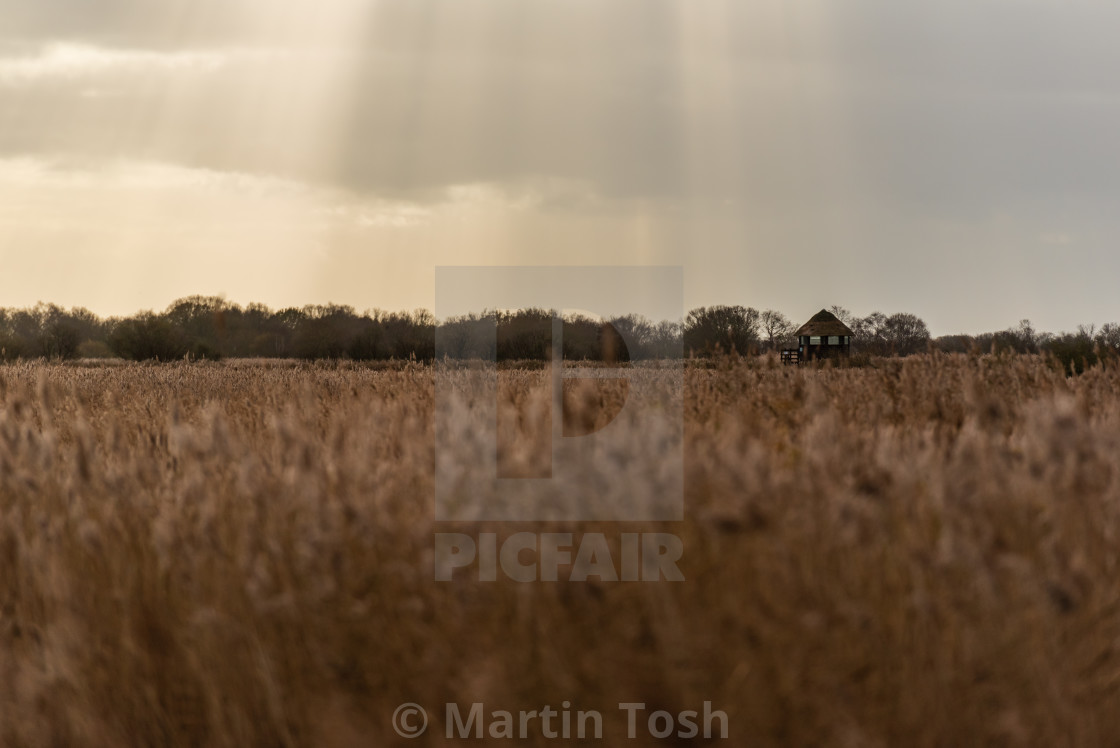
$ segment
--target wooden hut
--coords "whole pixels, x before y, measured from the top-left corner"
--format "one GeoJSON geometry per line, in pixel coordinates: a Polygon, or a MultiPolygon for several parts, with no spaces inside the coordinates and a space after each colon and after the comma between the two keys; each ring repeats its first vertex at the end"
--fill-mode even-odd
{"type": "Polygon", "coordinates": [[[826,310],[821,310],[795,332],[798,339],[798,350],[783,352],[783,360],[799,362],[850,355],[852,331],[832,313],[826,310]]]}

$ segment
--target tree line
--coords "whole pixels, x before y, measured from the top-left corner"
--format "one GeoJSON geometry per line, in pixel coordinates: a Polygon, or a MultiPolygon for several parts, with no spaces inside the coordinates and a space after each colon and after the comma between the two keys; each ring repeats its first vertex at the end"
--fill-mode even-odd
{"type": "MultiPolygon", "coordinates": [[[[430,361],[435,358],[518,360],[547,360],[551,354],[553,326],[562,328],[563,357],[574,360],[619,361],[717,355],[724,352],[749,355],[796,346],[796,324],[779,311],[732,305],[693,308],[682,321],[651,321],[637,315],[618,316],[605,322],[578,315],[559,317],[550,310],[488,311],[438,321],[427,309],[411,312],[355,311],[353,307],[330,304],[273,310],[262,304],[237,305],[219,297],[193,296],[176,301],[163,312],[143,312],[127,317],[101,318],[87,310],[43,303],[28,309],[0,309],[0,360],[39,358],[61,359],[118,357],[133,360],[273,358],[430,361]]],[[[1077,332],[1053,334],[1036,331],[1027,320],[1008,330],[975,336],[955,335],[932,338],[924,321],[910,313],[855,315],[840,306],[829,309],[853,331],[852,351],[865,356],[904,356],[927,351],[1049,353],[1078,370],[1104,357],[1120,356],[1120,324],[1078,328],[1077,332]]]]}

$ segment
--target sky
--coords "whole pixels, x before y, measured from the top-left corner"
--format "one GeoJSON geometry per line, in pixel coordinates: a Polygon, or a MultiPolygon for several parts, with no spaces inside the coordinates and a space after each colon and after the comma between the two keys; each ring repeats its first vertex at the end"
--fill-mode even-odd
{"type": "Polygon", "coordinates": [[[1120,5],[1102,0],[951,0],[923,3],[871,0],[326,0],[315,3],[231,0],[0,0],[0,307],[46,301],[113,316],[166,307],[178,297],[201,293],[278,307],[330,302],[391,310],[434,307],[437,266],[655,265],[683,267],[685,308],[724,303],[778,309],[799,323],[823,307],[918,314],[935,335],[1005,329],[1028,317],[1038,329],[1055,331],[1120,320],[1120,44],[1120,5]]]}

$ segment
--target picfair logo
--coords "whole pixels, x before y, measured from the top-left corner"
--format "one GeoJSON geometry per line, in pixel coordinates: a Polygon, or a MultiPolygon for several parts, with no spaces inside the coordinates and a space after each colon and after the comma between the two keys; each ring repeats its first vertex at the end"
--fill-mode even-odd
{"type": "Polygon", "coordinates": [[[683,518],[683,380],[679,353],[643,359],[642,321],[680,320],[683,307],[683,274],[679,267],[564,267],[439,267],[436,272],[436,317],[459,322],[440,326],[435,344],[436,442],[435,511],[436,521],[669,521],[683,518]],[[573,319],[596,322],[599,360],[593,364],[564,355],[577,346],[564,337],[573,319]],[[516,367],[499,361],[499,350],[545,354],[545,368],[516,367]]]}

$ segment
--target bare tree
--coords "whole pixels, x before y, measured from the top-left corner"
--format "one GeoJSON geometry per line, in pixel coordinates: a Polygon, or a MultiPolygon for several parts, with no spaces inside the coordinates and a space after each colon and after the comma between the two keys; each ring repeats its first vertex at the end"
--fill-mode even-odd
{"type": "Polygon", "coordinates": [[[745,355],[758,340],[760,314],[756,309],[739,306],[714,306],[697,308],[688,313],[684,326],[684,346],[687,351],[703,354],[721,351],[725,353],[733,351],[745,355]]]}
{"type": "Polygon", "coordinates": [[[770,350],[775,350],[781,347],[786,340],[791,336],[795,328],[792,322],[781,312],[774,310],[766,310],[760,314],[761,328],[770,350]]]}
{"type": "Polygon", "coordinates": [[[1113,323],[1104,323],[1097,332],[1095,337],[1095,341],[1102,351],[1114,355],[1120,354],[1120,325],[1113,323]]]}
{"type": "Polygon", "coordinates": [[[853,329],[853,325],[858,319],[847,309],[837,305],[833,305],[827,309],[847,326],[853,329]]]}
{"type": "Polygon", "coordinates": [[[881,329],[883,337],[890,347],[892,352],[903,356],[924,351],[930,340],[930,334],[924,321],[912,314],[906,313],[896,313],[885,319],[881,329]]]}
{"type": "Polygon", "coordinates": [[[655,358],[681,358],[683,345],[682,340],[682,325],[678,322],[674,322],[665,320],[658,323],[654,329],[651,345],[651,355],[655,358]]]}
{"type": "Polygon", "coordinates": [[[878,355],[888,352],[883,330],[887,317],[879,312],[874,312],[866,317],[861,318],[850,315],[848,321],[841,318],[853,332],[853,347],[862,352],[878,355]]]}

